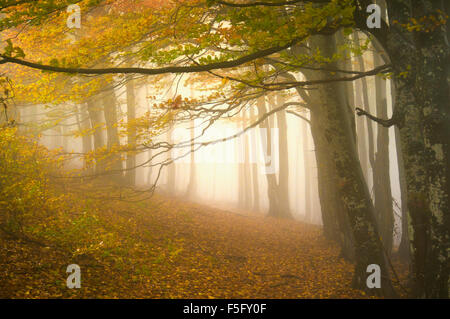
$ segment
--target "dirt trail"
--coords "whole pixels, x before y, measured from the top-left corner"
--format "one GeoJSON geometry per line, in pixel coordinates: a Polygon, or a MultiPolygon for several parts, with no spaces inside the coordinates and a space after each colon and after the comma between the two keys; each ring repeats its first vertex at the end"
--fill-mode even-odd
{"type": "Polygon", "coordinates": [[[237,214],[192,203],[158,196],[148,202],[133,204],[116,204],[105,207],[105,211],[101,213],[111,232],[120,239],[116,247],[104,251],[98,256],[76,256],[15,241],[3,237],[0,241],[0,297],[83,297],[163,298],[365,298],[364,293],[349,288],[353,266],[339,257],[339,248],[324,239],[319,226],[307,225],[297,221],[268,218],[253,214],[237,214]],[[65,267],[71,263],[79,263],[82,270],[82,289],[70,290],[65,287],[65,267]]]}
{"type": "MultiPolygon", "coordinates": [[[[158,218],[162,229],[171,229],[175,237],[184,242],[182,257],[197,256],[209,259],[213,262],[212,267],[202,265],[199,258],[198,262],[192,261],[198,265],[198,286],[211,290],[216,297],[256,298],[328,298],[365,297],[363,293],[348,288],[353,266],[339,257],[339,248],[334,244],[326,240],[322,235],[321,227],[290,220],[281,220],[248,213],[244,215],[215,209],[192,203],[183,203],[185,210],[174,219],[162,217],[158,218]]],[[[204,296],[202,288],[190,289],[195,295],[204,296]]],[[[189,289],[189,285],[183,288],[189,289]]]]}

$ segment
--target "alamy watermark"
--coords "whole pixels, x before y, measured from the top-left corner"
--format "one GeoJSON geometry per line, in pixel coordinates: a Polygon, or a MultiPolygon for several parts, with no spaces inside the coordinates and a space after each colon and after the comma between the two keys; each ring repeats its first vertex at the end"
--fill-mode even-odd
{"type": "Polygon", "coordinates": [[[381,28],[381,9],[379,5],[375,4],[370,4],[367,8],[366,13],[371,13],[368,17],[366,23],[367,23],[367,27],[371,29],[376,28],[381,28]]]}
{"type": "MultiPolygon", "coordinates": [[[[371,29],[376,28],[381,28],[381,7],[377,4],[371,4],[367,7],[366,12],[370,14],[367,19],[366,24],[367,22],[367,27],[371,29]]],[[[72,4],[67,7],[67,12],[70,13],[69,17],[67,19],[67,27],[70,29],[76,28],[79,29],[81,28],[81,10],[79,5],[75,4],[72,4]]]]}
{"type": "Polygon", "coordinates": [[[81,269],[79,265],[75,264],[72,264],[67,267],[66,272],[71,274],[67,277],[66,284],[67,288],[71,289],[76,288],[81,288],[81,269]]]}
{"type": "Polygon", "coordinates": [[[81,28],[81,11],[80,6],[76,4],[72,4],[67,7],[67,12],[71,14],[69,16],[67,19],[67,27],[70,29],[76,28],[79,29],[81,28]]]}
{"type": "Polygon", "coordinates": [[[379,265],[375,264],[369,264],[366,270],[367,273],[372,273],[367,277],[366,284],[369,289],[377,288],[381,288],[381,269],[379,265]]]}

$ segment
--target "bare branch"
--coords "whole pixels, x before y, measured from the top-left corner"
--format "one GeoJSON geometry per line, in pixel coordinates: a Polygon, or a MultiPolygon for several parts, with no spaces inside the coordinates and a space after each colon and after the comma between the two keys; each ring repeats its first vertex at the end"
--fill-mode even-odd
{"type": "Polygon", "coordinates": [[[365,116],[372,120],[380,124],[385,127],[390,127],[394,125],[398,124],[398,117],[395,116],[395,112],[393,115],[391,118],[392,119],[381,119],[374,116],[364,110],[360,108],[356,108],[357,115],[360,116],[365,116]]]}
{"type": "Polygon", "coordinates": [[[218,69],[226,69],[236,67],[260,58],[262,58],[286,49],[292,46],[306,38],[306,36],[295,38],[285,45],[273,47],[255,52],[251,54],[229,61],[219,62],[203,65],[177,66],[158,68],[141,68],[137,67],[125,68],[95,68],[91,69],[85,68],[75,68],[61,67],[41,64],[27,61],[3,55],[0,55],[0,64],[13,63],[45,71],[74,74],[143,74],[152,75],[172,73],[188,73],[203,72],[218,69]]]}
{"type": "Polygon", "coordinates": [[[309,124],[311,124],[310,120],[309,120],[305,117],[294,111],[288,110],[285,112],[296,116],[300,118],[309,124]]]}

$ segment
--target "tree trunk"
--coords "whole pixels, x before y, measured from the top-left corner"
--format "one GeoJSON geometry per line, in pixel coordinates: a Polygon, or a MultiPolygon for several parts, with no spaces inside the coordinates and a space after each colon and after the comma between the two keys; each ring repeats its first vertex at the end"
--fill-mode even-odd
{"type": "MultiPolygon", "coordinates": [[[[310,193],[311,186],[310,169],[311,171],[310,157],[310,153],[309,155],[310,150],[307,123],[303,121],[302,125],[302,138],[304,169],[304,175],[305,191],[304,195],[305,207],[305,222],[310,223],[311,221],[311,191],[310,193]]],[[[327,229],[325,232],[328,234],[332,234],[332,231],[327,229]]],[[[327,207],[327,212],[330,208],[332,207],[327,207]]],[[[327,228],[328,228],[329,223],[327,223],[327,228]]],[[[328,222],[328,218],[327,219],[328,222]]]]}
{"type": "Polygon", "coordinates": [[[186,196],[190,197],[196,194],[196,165],[195,161],[194,144],[193,146],[195,135],[195,120],[193,119],[190,124],[191,125],[190,130],[191,147],[190,148],[191,153],[190,154],[190,167],[189,182],[187,187],[186,196]]]}
{"type": "MultiPolygon", "coordinates": [[[[278,187],[275,173],[269,170],[271,165],[274,164],[275,158],[273,157],[271,135],[271,130],[268,118],[259,125],[260,129],[263,153],[265,153],[265,159],[264,157],[266,171],[265,174],[267,181],[267,192],[268,196],[269,204],[268,216],[281,217],[279,214],[280,212],[278,209],[279,205],[278,200],[278,187]]],[[[258,112],[259,116],[263,116],[267,111],[266,105],[264,96],[260,98],[258,98],[257,103],[258,112]]]]}
{"type": "Polygon", "coordinates": [[[408,232],[408,219],[407,200],[407,196],[406,179],[402,152],[401,147],[400,135],[399,131],[397,127],[395,127],[395,139],[397,151],[397,159],[399,175],[400,197],[401,219],[401,241],[398,250],[398,254],[399,258],[405,261],[410,262],[410,244],[408,232]]]}
{"type": "MultiPolygon", "coordinates": [[[[136,127],[134,121],[136,117],[135,87],[133,80],[129,80],[126,84],[127,110],[127,144],[130,149],[134,149],[136,146],[136,127]]],[[[136,156],[134,150],[129,150],[127,153],[126,165],[125,180],[128,185],[134,186],[136,182],[136,156]]]]}
{"type": "MultiPolygon", "coordinates": [[[[89,119],[89,115],[87,111],[87,104],[82,104],[77,107],[77,121],[79,128],[79,130],[82,134],[82,153],[88,156],[92,152],[93,148],[92,141],[92,137],[90,133],[91,127],[89,119]]],[[[86,171],[87,175],[92,175],[92,168],[87,159],[85,157],[84,162],[84,168],[86,171]]]]}
{"type": "MultiPolygon", "coordinates": [[[[286,218],[293,218],[290,210],[289,193],[289,161],[287,125],[285,109],[276,113],[277,121],[277,125],[279,133],[278,138],[279,152],[278,150],[279,158],[279,178],[278,182],[279,206],[279,210],[282,216],[286,218]]],[[[282,106],[285,102],[284,98],[281,94],[277,94],[277,106],[282,106]]]]}
{"type": "Polygon", "coordinates": [[[391,59],[396,90],[396,106],[398,125],[400,132],[408,191],[407,195],[410,227],[409,232],[412,249],[412,262],[414,277],[414,292],[416,297],[435,298],[449,298],[449,259],[448,252],[450,240],[450,209],[449,205],[450,175],[449,145],[450,141],[450,118],[448,104],[450,97],[448,77],[450,73],[450,52],[446,28],[427,26],[428,30],[424,31],[410,32],[400,26],[410,22],[413,17],[418,21],[423,17],[434,16],[437,21],[438,10],[449,11],[441,1],[424,0],[419,2],[409,3],[411,10],[406,10],[404,1],[395,0],[387,2],[390,21],[399,21],[389,29],[382,41],[391,59]]]}
{"type": "MultiPolygon", "coordinates": [[[[375,154],[374,148],[375,144],[375,140],[373,130],[373,122],[367,118],[366,122],[368,141],[367,145],[368,147],[368,161],[372,170],[372,178],[374,173],[373,171],[375,164],[374,162],[375,154]]],[[[362,78],[360,81],[362,88],[363,105],[359,106],[367,112],[371,112],[370,108],[369,97],[368,93],[369,91],[366,78],[362,78]]],[[[364,72],[365,68],[364,61],[362,56],[357,56],[356,59],[358,63],[360,72],[364,72]]],[[[356,46],[360,45],[360,41],[358,32],[354,32],[354,39],[356,46]]],[[[369,181],[369,179],[366,180],[369,181]]]]}
{"type": "Polygon", "coordinates": [[[96,164],[95,167],[95,173],[102,173],[105,169],[103,160],[99,159],[99,155],[98,153],[100,149],[104,146],[103,134],[102,130],[103,126],[102,115],[101,109],[102,109],[99,99],[95,96],[90,98],[87,102],[87,111],[88,111],[91,128],[93,129],[93,144],[95,152],[95,160],[96,164]]]}
{"type": "MultiPolygon", "coordinates": [[[[365,124],[366,120],[362,117],[357,117],[356,122],[357,135],[358,151],[361,165],[367,184],[369,180],[369,166],[368,151],[367,142],[366,138],[367,138],[368,129],[365,124]]],[[[362,90],[361,80],[357,80],[355,84],[355,96],[356,106],[365,109],[362,97],[362,93],[363,89],[362,90]]]]}
{"type": "MultiPolygon", "coordinates": [[[[389,158],[389,129],[379,126],[377,129],[377,150],[375,156],[373,171],[374,197],[374,204],[381,237],[385,249],[389,255],[391,255],[393,244],[394,218],[393,213],[391,185],[389,167],[390,167],[389,158]]],[[[377,116],[381,118],[387,118],[387,108],[386,81],[377,75],[375,79],[376,103],[377,116]]],[[[381,59],[377,53],[374,53],[374,68],[382,65],[381,59]]]]}
{"type": "MultiPolygon", "coordinates": [[[[251,164],[252,174],[252,178],[253,200],[253,211],[258,212],[259,212],[260,209],[259,204],[259,196],[258,173],[258,165],[256,159],[256,153],[257,155],[256,148],[257,142],[256,135],[254,130],[252,130],[253,135],[252,133],[251,136],[252,138],[250,144],[251,142],[253,153],[253,161],[251,164]]],[[[251,107],[250,110],[250,118],[252,123],[257,120],[256,119],[255,113],[253,107],[251,107]]]]}
{"type": "MultiPolygon", "coordinates": [[[[244,140],[244,152],[243,175],[243,182],[244,204],[244,208],[247,210],[251,209],[252,202],[251,201],[252,198],[251,193],[251,177],[250,173],[251,173],[250,167],[249,138],[248,134],[244,134],[243,138],[244,140]]],[[[247,118],[244,110],[243,115],[243,128],[245,128],[247,124],[247,118]]]]}
{"type": "Polygon", "coordinates": [[[122,169],[122,162],[120,152],[118,148],[120,147],[120,143],[118,131],[117,110],[117,102],[114,90],[112,89],[102,94],[103,108],[107,132],[107,149],[108,153],[107,162],[107,170],[112,172],[108,174],[113,181],[121,183],[123,174],[122,169]]]}
{"type": "MultiPolygon", "coordinates": [[[[174,161],[167,166],[167,190],[171,195],[175,195],[175,190],[176,192],[175,185],[176,169],[176,165],[174,161]]],[[[173,143],[173,123],[171,123],[169,128],[167,132],[167,139],[168,143],[173,143]]],[[[173,150],[172,150],[167,153],[167,159],[169,160],[173,160],[173,156],[174,156],[173,150]]]]}
{"type": "MultiPolygon", "coordinates": [[[[391,296],[394,292],[391,283],[384,251],[380,240],[376,222],[374,209],[368,189],[366,185],[358,157],[354,135],[354,127],[353,122],[349,117],[348,106],[343,103],[342,98],[339,94],[339,85],[334,83],[319,87],[314,94],[318,95],[320,103],[315,104],[311,109],[321,120],[323,127],[322,131],[328,146],[328,152],[333,158],[337,176],[337,185],[339,192],[343,199],[344,207],[347,213],[349,224],[353,235],[355,246],[355,258],[356,262],[353,283],[354,287],[367,290],[366,281],[367,275],[366,270],[369,265],[376,264],[380,266],[382,275],[381,282],[381,288],[370,292],[387,296],[391,296]]],[[[313,49],[319,48],[325,56],[330,57],[336,52],[336,45],[327,37],[320,36],[315,38],[312,44],[313,49]]],[[[337,67],[333,63],[329,67],[337,67]]],[[[316,72],[310,76],[317,76],[316,72]]],[[[334,77],[334,74],[327,77],[334,77]]],[[[319,75],[323,77],[324,73],[319,75]]]]}

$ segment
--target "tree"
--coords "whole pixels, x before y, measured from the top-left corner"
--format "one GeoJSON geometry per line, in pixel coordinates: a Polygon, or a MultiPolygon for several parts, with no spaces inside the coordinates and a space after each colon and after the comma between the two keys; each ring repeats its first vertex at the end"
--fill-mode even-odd
{"type": "Polygon", "coordinates": [[[134,186],[136,181],[136,172],[134,168],[136,167],[136,157],[133,151],[136,146],[136,129],[134,121],[136,117],[136,111],[135,88],[134,82],[132,79],[126,82],[127,108],[127,141],[128,147],[132,149],[131,151],[127,153],[126,166],[125,180],[129,185],[134,186]]]}
{"type": "MultiPolygon", "coordinates": [[[[188,196],[192,196],[195,194],[197,185],[196,180],[196,168],[195,153],[195,149],[193,143],[191,146],[190,152],[191,150],[190,157],[190,167],[189,182],[187,188],[187,194],[188,196]]],[[[195,141],[195,120],[190,121],[190,135],[191,141],[195,141]]]]}
{"type": "MultiPolygon", "coordinates": [[[[279,199],[278,186],[275,172],[271,170],[271,165],[274,165],[274,161],[276,160],[273,155],[275,152],[272,148],[274,143],[272,141],[272,137],[273,139],[271,128],[268,120],[267,119],[259,125],[260,129],[261,141],[262,148],[264,152],[265,158],[264,157],[265,165],[265,174],[267,182],[267,193],[269,204],[268,215],[278,217],[278,213],[282,213],[279,209],[279,199]]],[[[261,116],[267,113],[265,97],[262,97],[257,100],[258,115],[261,116]]]]}
{"type": "MultiPolygon", "coordinates": [[[[394,217],[393,213],[392,198],[389,169],[390,165],[389,160],[389,130],[383,127],[378,127],[377,132],[377,150],[375,155],[373,171],[374,189],[374,203],[377,214],[377,219],[384,247],[390,256],[393,244],[394,217]]],[[[376,104],[377,116],[381,118],[387,118],[387,112],[386,81],[379,77],[375,77],[376,104]]],[[[374,60],[375,66],[382,64],[378,55],[374,53],[374,60]]]]}
{"type": "Polygon", "coordinates": [[[449,9],[447,5],[442,7],[440,1],[424,1],[413,5],[410,1],[404,2],[395,0],[387,2],[388,17],[392,23],[389,27],[384,22],[381,29],[371,31],[388,54],[393,68],[393,82],[395,89],[395,109],[391,120],[371,118],[386,126],[395,125],[399,128],[407,183],[407,199],[411,232],[413,275],[414,286],[413,291],[417,297],[449,297],[448,251],[450,222],[449,205],[449,152],[450,120],[447,108],[449,97],[449,88],[446,81],[448,74],[448,61],[450,53],[446,40],[448,29],[444,26],[448,18],[449,9]]]}
{"type": "MultiPolygon", "coordinates": [[[[288,139],[287,128],[286,111],[285,110],[277,112],[276,119],[277,117],[278,137],[278,142],[279,148],[278,152],[279,160],[278,188],[279,198],[279,210],[284,217],[292,218],[290,209],[289,190],[289,162],[288,139]]],[[[276,102],[277,108],[285,104],[285,98],[279,93],[276,97],[276,102]]]]}
{"type": "MultiPolygon", "coordinates": [[[[311,180],[310,176],[311,164],[309,159],[310,157],[310,149],[308,131],[308,127],[307,123],[303,122],[302,125],[302,137],[303,155],[304,175],[305,191],[304,195],[305,205],[305,222],[311,222],[311,193],[310,189],[311,185],[311,180]]],[[[325,207],[322,209],[326,210],[326,215],[329,211],[329,208],[325,207]]],[[[328,225],[328,221],[325,217],[325,222],[327,228],[328,225]]],[[[329,231],[326,231],[327,236],[329,231]]]]}

